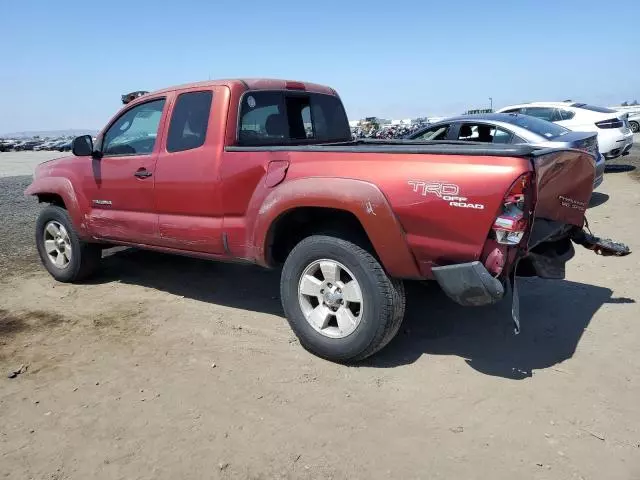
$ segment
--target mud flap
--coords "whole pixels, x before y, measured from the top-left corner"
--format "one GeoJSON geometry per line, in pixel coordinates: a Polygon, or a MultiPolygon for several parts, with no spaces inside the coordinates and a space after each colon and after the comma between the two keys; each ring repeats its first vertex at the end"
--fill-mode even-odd
{"type": "Polygon", "coordinates": [[[625,256],[631,253],[630,248],[623,243],[615,242],[609,239],[602,239],[582,230],[576,230],[571,237],[575,243],[595,252],[596,254],[604,256],[625,256]]]}
{"type": "Polygon", "coordinates": [[[491,275],[483,264],[477,260],[473,262],[437,267],[432,269],[435,278],[445,293],[453,300],[457,303],[464,306],[476,306],[487,305],[495,303],[502,299],[504,294],[504,289],[502,283],[491,275]]]}

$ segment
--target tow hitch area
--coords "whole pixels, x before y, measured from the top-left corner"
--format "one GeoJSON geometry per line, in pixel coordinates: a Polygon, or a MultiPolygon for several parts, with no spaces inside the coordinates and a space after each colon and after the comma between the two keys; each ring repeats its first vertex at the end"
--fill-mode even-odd
{"type": "Polygon", "coordinates": [[[622,243],[616,242],[609,239],[602,239],[582,230],[578,230],[573,233],[572,238],[573,242],[595,252],[596,254],[604,256],[625,256],[631,253],[629,247],[622,243]]]}

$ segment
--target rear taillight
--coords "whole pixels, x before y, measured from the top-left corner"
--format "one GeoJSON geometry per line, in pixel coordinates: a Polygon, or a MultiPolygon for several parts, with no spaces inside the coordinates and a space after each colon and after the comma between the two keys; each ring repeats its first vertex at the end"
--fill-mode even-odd
{"type": "Polygon", "coordinates": [[[614,119],[609,119],[594,123],[598,128],[605,129],[622,128],[624,125],[624,121],[618,118],[612,118],[614,119]]]}
{"type": "Polygon", "coordinates": [[[529,222],[527,207],[527,193],[531,190],[532,174],[529,172],[519,177],[504,197],[501,213],[495,219],[492,230],[498,243],[506,245],[518,245],[524,236],[526,232],[529,222]]]}

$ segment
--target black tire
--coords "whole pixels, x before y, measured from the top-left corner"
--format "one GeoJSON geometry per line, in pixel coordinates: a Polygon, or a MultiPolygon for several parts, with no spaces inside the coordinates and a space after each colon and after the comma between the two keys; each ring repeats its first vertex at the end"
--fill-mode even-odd
{"type": "Polygon", "coordinates": [[[81,241],[74,227],[67,210],[59,206],[49,205],[41,211],[36,222],[36,245],[41,260],[45,268],[56,280],[66,283],[77,282],[87,278],[96,271],[100,264],[102,253],[99,245],[81,241]],[[45,250],[45,228],[50,221],[58,222],[66,229],[70,241],[72,254],[68,264],[63,268],[58,267],[50,259],[45,250]]]}
{"type": "Polygon", "coordinates": [[[304,239],[292,250],[285,262],[281,278],[281,296],[284,311],[291,327],[303,347],[317,356],[340,363],[350,363],[365,359],[385,346],[397,333],[403,320],[405,305],[405,293],[402,281],[391,279],[386,273],[378,261],[368,252],[359,246],[343,239],[324,235],[314,235],[304,239]],[[320,333],[309,324],[304,315],[298,299],[298,288],[301,276],[310,264],[321,259],[333,260],[342,264],[352,272],[361,289],[364,305],[362,318],[354,331],[348,336],[341,338],[330,338],[320,333]]]}
{"type": "Polygon", "coordinates": [[[637,133],[640,132],[640,123],[636,121],[633,121],[629,122],[630,127],[633,133],[637,133]]]}

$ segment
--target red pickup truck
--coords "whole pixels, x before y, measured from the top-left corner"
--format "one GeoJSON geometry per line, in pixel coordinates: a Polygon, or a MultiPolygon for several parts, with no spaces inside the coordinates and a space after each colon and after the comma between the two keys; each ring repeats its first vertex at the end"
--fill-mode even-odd
{"type": "Polygon", "coordinates": [[[37,248],[45,268],[60,282],[81,281],[96,270],[105,246],[126,245],[213,259],[254,263],[267,267],[281,267],[281,298],[286,317],[304,347],[323,358],[345,362],[360,360],[378,351],[394,337],[404,316],[405,298],[403,279],[436,280],[451,299],[465,306],[497,303],[514,285],[516,274],[562,279],[565,263],[573,256],[573,241],[604,254],[625,255],[629,249],[585,234],[582,227],[594,180],[594,158],[579,150],[541,150],[534,147],[476,144],[468,142],[353,141],[343,105],[333,89],[315,84],[277,80],[230,80],[204,82],[122,97],[125,104],[93,142],[90,136],[75,138],[72,156],[39,164],[27,193],[50,205],[40,213],[36,227],[37,248]]]}

